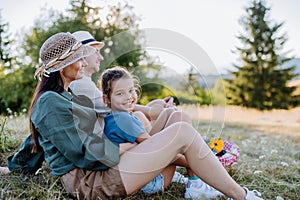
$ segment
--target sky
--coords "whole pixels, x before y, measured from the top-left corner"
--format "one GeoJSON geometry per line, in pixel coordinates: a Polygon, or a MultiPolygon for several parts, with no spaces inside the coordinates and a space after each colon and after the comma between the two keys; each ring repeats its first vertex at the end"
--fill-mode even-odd
{"type": "MultiPolygon", "coordinates": [[[[245,15],[245,7],[249,5],[247,0],[188,0],[184,1],[180,0],[128,0],[127,2],[133,6],[133,12],[140,17],[140,28],[146,28],[165,29],[181,35],[190,41],[199,46],[208,57],[219,72],[223,72],[232,68],[232,64],[237,62],[237,56],[232,52],[239,44],[239,40],[235,37],[244,29],[238,22],[241,17],[245,15]]],[[[10,32],[19,32],[32,26],[34,21],[42,13],[42,8],[46,6],[62,11],[69,7],[69,0],[0,0],[0,7],[2,11],[2,17],[4,21],[9,23],[10,32]]],[[[284,50],[288,51],[291,50],[290,56],[300,57],[300,0],[268,0],[266,5],[271,6],[270,18],[278,22],[285,22],[281,30],[286,33],[289,39],[285,46],[284,50]]],[[[182,69],[182,65],[189,69],[190,61],[171,51],[162,51],[158,49],[149,49],[150,54],[156,56],[158,55],[163,63],[167,66],[176,66],[182,69]]],[[[101,6],[106,2],[110,4],[120,2],[116,0],[105,1],[95,0],[90,0],[92,5],[101,6]]]]}

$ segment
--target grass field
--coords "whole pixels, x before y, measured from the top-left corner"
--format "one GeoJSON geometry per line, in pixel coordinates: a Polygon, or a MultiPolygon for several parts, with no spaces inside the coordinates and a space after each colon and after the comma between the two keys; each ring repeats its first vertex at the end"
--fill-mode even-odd
{"type": "MultiPolygon", "coordinates": [[[[232,176],[238,183],[251,189],[256,189],[261,192],[264,199],[272,199],[281,200],[283,199],[300,200],[300,107],[290,110],[277,110],[260,112],[256,110],[237,107],[226,107],[225,109],[218,107],[205,107],[197,108],[189,106],[180,108],[190,114],[194,121],[194,126],[204,135],[211,134],[218,135],[238,145],[240,149],[241,155],[238,161],[229,171],[232,176]]],[[[12,173],[8,175],[0,175],[0,199],[70,199],[62,187],[58,178],[49,175],[49,168],[44,164],[42,171],[37,175],[32,177],[20,175],[19,173],[12,173]]],[[[146,196],[140,193],[137,193],[126,198],[131,200],[146,199],[182,199],[185,189],[185,185],[173,183],[166,191],[150,196],[146,196]]],[[[10,137],[23,138],[28,134],[27,118],[23,116],[9,118],[6,125],[1,134],[9,133],[10,137]]],[[[8,152],[1,152],[0,165],[6,165],[6,157],[12,154],[16,148],[8,152]]],[[[181,172],[186,173],[183,169],[181,172]]],[[[219,199],[227,199],[223,197],[219,199]]]]}

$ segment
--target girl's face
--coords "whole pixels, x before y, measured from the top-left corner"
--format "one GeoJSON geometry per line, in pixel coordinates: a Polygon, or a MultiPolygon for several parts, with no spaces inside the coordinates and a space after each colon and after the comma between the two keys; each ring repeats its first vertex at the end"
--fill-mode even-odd
{"type": "Polygon", "coordinates": [[[130,78],[122,78],[120,79],[112,82],[111,99],[110,97],[111,110],[114,111],[119,110],[128,112],[133,111],[134,108],[137,101],[137,95],[134,87],[134,83],[132,79],[130,78]]]}
{"type": "Polygon", "coordinates": [[[69,83],[75,80],[80,79],[82,78],[84,73],[84,69],[83,67],[87,66],[87,63],[85,59],[83,58],[61,70],[61,73],[64,79],[67,83],[69,83]]]}

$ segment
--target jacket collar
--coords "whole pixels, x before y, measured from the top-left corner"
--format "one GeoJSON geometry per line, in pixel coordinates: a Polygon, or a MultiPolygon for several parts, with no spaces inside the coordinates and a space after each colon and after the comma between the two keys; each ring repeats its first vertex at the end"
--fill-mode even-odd
{"type": "Polygon", "coordinates": [[[73,95],[72,97],[73,93],[69,87],[68,91],[64,90],[63,91],[61,94],[61,95],[70,101],[72,101],[73,95]]]}

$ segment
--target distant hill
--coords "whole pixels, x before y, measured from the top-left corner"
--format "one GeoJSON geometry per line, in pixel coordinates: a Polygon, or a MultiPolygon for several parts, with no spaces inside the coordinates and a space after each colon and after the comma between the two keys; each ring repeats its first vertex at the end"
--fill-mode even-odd
{"type": "MultiPolygon", "coordinates": [[[[300,80],[300,58],[294,58],[287,62],[283,65],[280,67],[283,69],[289,67],[296,66],[294,73],[298,74],[297,75],[297,77],[295,77],[292,81],[296,80],[300,80]]],[[[208,85],[212,86],[218,78],[222,77],[223,78],[230,79],[231,75],[229,74],[221,74],[220,76],[210,76],[211,75],[206,76],[209,84],[208,85]]]]}
{"type": "Polygon", "coordinates": [[[222,78],[223,79],[231,79],[231,75],[229,74],[222,74],[218,75],[206,75],[202,77],[200,81],[199,80],[200,85],[204,86],[205,88],[209,88],[213,87],[217,80],[222,78]]]}
{"type": "MultiPolygon", "coordinates": [[[[178,73],[167,68],[162,68],[159,74],[159,78],[163,81],[159,84],[166,84],[171,86],[174,88],[182,88],[182,84],[187,84],[188,82],[187,74],[185,73],[178,73]]],[[[202,75],[198,74],[199,77],[198,82],[199,84],[205,88],[211,88],[215,84],[217,80],[221,78],[225,79],[229,79],[231,76],[230,74],[226,74],[206,75],[202,75]]]]}
{"type": "MultiPolygon", "coordinates": [[[[162,69],[162,70],[159,76],[161,78],[165,81],[163,82],[166,83],[170,85],[175,88],[180,88],[181,83],[187,83],[187,75],[185,74],[179,74],[174,71],[170,71],[169,69],[162,69]]],[[[228,74],[222,74],[218,75],[204,75],[200,76],[199,81],[198,79],[199,84],[205,87],[206,88],[211,88],[215,84],[217,80],[221,78],[226,79],[230,79],[232,75],[228,74]]],[[[292,80],[300,80],[300,58],[296,58],[286,62],[283,66],[282,64],[282,69],[293,66],[296,66],[295,73],[299,75],[292,80]]]]}
{"type": "Polygon", "coordinates": [[[299,75],[293,79],[295,80],[299,80],[300,78],[300,58],[295,58],[293,59],[292,59],[284,64],[283,66],[282,64],[282,68],[293,67],[291,66],[296,66],[296,68],[294,72],[299,75]]]}

